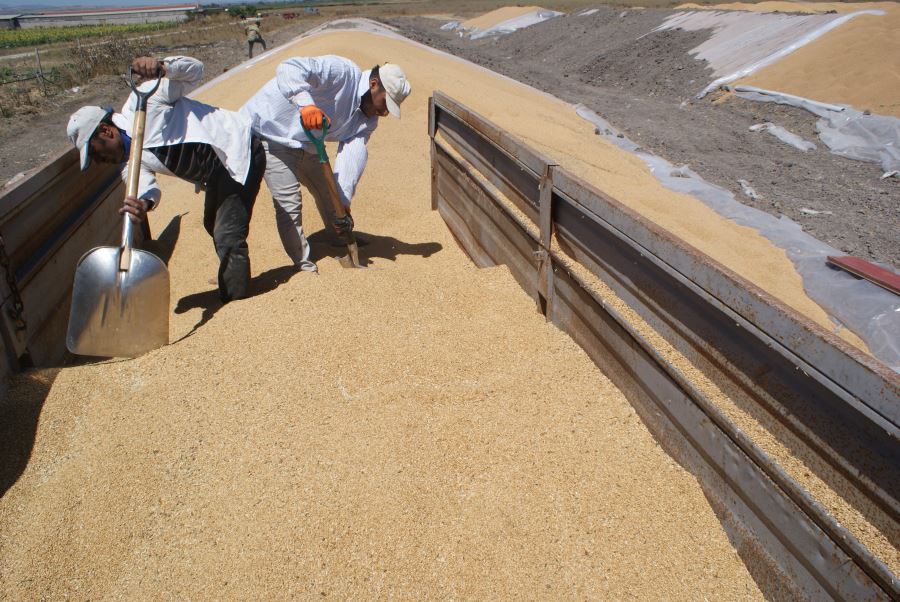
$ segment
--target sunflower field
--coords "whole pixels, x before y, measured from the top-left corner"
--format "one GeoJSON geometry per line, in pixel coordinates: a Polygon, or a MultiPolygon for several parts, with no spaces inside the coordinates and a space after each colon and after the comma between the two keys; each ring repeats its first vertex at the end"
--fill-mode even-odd
{"type": "Polygon", "coordinates": [[[7,48],[26,47],[72,41],[79,39],[106,37],[126,33],[144,33],[160,31],[176,27],[178,23],[171,22],[169,23],[154,23],[107,25],[94,25],[59,27],[48,27],[24,29],[0,30],[0,48],[7,48]]]}

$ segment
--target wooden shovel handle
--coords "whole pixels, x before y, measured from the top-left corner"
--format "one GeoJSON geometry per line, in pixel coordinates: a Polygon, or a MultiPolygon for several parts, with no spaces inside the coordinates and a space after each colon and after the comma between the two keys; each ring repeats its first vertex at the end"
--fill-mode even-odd
{"type": "MultiPolygon", "coordinates": [[[[126,196],[137,197],[138,193],[146,118],[147,100],[158,88],[160,84],[160,79],[156,79],[156,84],[146,92],[140,91],[134,80],[134,74],[129,66],[129,84],[136,98],[129,160],[128,165],[128,175],[126,183],[126,196]]],[[[119,271],[128,271],[131,264],[131,255],[133,236],[132,222],[128,213],[124,213],[121,252],[119,258],[119,271]]]]}

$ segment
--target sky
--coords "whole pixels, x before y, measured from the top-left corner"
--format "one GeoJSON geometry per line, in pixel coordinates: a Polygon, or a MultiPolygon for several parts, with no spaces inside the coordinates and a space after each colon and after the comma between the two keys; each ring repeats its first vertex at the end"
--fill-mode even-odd
{"type": "MultiPolygon", "coordinates": [[[[0,0],[0,9],[5,9],[13,6],[19,9],[30,10],[77,7],[119,7],[182,4],[195,3],[199,0],[0,0]]],[[[206,3],[218,2],[224,4],[230,0],[206,0],[206,3]]],[[[252,0],[247,0],[247,3],[252,3],[252,0]]]]}
{"type": "Polygon", "coordinates": [[[193,0],[82,0],[3,0],[0,5],[15,5],[24,7],[31,6],[67,6],[121,7],[132,6],[155,5],[180,4],[193,3],[193,0]]]}

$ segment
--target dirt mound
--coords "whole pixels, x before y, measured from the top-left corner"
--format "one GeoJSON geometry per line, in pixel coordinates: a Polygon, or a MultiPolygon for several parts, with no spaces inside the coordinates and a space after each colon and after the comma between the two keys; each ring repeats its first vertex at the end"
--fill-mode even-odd
{"type": "Polygon", "coordinates": [[[696,92],[696,82],[710,76],[710,71],[703,62],[697,61],[684,52],[685,47],[702,42],[707,36],[707,32],[688,32],[667,30],[653,33],[642,39],[623,41],[604,53],[598,53],[594,59],[578,71],[581,81],[591,85],[633,89],[641,94],[650,96],[669,95],[679,98],[691,98],[696,92]]]}

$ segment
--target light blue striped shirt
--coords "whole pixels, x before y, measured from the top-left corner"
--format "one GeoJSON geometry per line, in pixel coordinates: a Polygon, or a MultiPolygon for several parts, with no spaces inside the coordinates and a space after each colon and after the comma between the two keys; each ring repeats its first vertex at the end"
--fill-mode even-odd
{"type": "Polygon", "coordinates": [[[367,117],[360,108],[361,97],[368,91],[370,70],[363,72],[351,61],[342,57],[330,55],[317,57],[297,57],[286,60],[277,67],[276,77],[265,84],[239,111],[252,121],[253,131],[262,138],[293,148],[302,148],[309,152],[315,152],[314,146],[309,142],[302,128],[299,109],[313,103],[327,115],[331,123],[326,139],[339,142],[338,153],[332,165],[344,205],[349,205],[367,161],[366,143],[377,126],[378,116],[367,117]]]}

